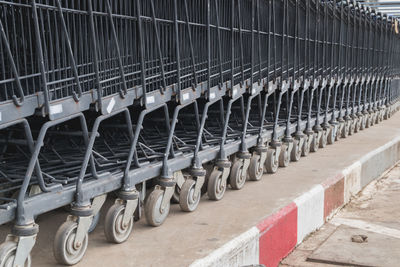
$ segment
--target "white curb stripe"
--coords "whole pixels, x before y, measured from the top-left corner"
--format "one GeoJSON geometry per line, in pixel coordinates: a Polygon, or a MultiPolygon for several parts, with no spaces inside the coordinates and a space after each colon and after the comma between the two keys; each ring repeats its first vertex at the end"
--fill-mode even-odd
{"type": "Polygon", "coordinates": [[[259,231],[257,227],[253,227],[247,231],[225,244],[221,247],[215,250],[207,256],[201,259],[197,260],[189,266],[193,267],[219,266],[218,267],[242,266],[254,264],[259,264],[259,231]]]}
{"type": "Polygon", "coordinates": [[[344,187],[344,202],[345,204],[349,202],[352,196],[355,196],[361,189],[361,163],[362,162],[358,161],[347,167],[345,168],[342,173],[343,173],[345,186],[344,187]]]}
{"type": "Polygon", "coordinates": [[[309,234],[317,229],[323,225],[324,221],[324,189],[322,185],[317,185],[307,192],[294,200],[297,206],[298,213],[297,224],[297,244],[301,243],[304,238],[309,234]]]}
{"type": "Polygon", "coordinates": [[[393,146],[398,144],[400,141],[400,135],[392,140],[378,148],[368,153],[362,157],[359,161],[362,163],[364,163],[373,157],[384,151],[389,148],[393,146]]]}

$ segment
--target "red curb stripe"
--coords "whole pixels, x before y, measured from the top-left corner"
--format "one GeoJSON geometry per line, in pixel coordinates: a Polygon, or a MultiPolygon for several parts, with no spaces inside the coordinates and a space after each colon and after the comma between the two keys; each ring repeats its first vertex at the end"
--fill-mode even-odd
{"type": "Polygon", "coordinates": [[[293,250],[297,242],[297,207],[295,203],[292,203],[265,219],[256,226],[260,231],[259,250],[260,248],[259,263],[269,267],[278,266],[279,262],[293,250]]]}
{"type": "Polygon", "coordinates": [[[325,189],[326,189],[335,184],[339,181],[343,179],[344,179],[344,175],[343,172],[339,172],[341,173],[338,173],[334,176],[322,182],[321,184],[324,188],[325,189]]]}
{"type": "Polygon", "coordinates": [[[340,174],[335,177],[326,181],[325,185],[323,183],[324,189],[325,187],[324,198],[324,220],[335,210],[340,207],[344,204],[344,179],[345,181],[343,174],[340,174]]]}

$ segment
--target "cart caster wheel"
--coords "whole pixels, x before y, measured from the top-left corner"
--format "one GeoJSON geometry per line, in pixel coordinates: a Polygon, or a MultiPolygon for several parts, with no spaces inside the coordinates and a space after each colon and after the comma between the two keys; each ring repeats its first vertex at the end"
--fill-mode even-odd
{"type": "Polygon", "coordinates": [[[106,239],[109,242],[119,244],[125,242],[129,237],[132,231],[134,222],[134,217],[130,218],[130,219],[127,225],[123,225],[123,218],[125,209],[125,205],[118,203],[114,203],[109,209],[106,215],[105,220],[104,231],[106,239]]]}
{"type": "Polygon", "coordinates": [[[265,168],[268,174],[269,173],[276,173],[278,169],[278,164],[279,164],[277,159],[276,158],[276,150],[274,149],[269,149],[267,152],[267,157],[265,163],[265,168]]]}
{"type": "Polygon", "coordinates": [[[359,131],[361,131],[365,129],[365,120],[364,116],[360,116],[359,119],[359,131]]]}
{"type": "Polygon", "coordinates": [[[349,132],[348,135],[350,135],[350,136],[354,134],[355,130],[355,123],[353,119],[351,123],[348,124],[350,124],[348,128],[349,128],[349,132]]]}
{"type": "Polygon", "coordinates": [[[319,148],[325,148],[327,144],[327,141],[328,129],[324,130],[323,129],[320,139],[319,144],[319,148]]]}
{"type": "Polygon", "coordinates": [[[208,184],[207,191],[209,198],[209,199],[218,201],[222,199],[226,190],[227,184],[227,183],[226,179],[223,179],[222,174],[224,174],[220,171],[216,169],[214,169],[211,174],[209,178],[208,184]]]}
{"type": "Polygon", "coordinates": [[[201,194],[202,196],[206,194],[208,189],[209,179],[209,178],[211,174],[214,169],[214,166],[212,165],[206,165],[202,167],[206,170],[206,174],[204,183],[201,189],[201,194]]]}
{"type": "Polygon", "coordinates": [[[340,140],[341,137],[341,133],[339,131],[340,127],[339,126],[337,131],[339,132],[336,133],[334,141],[335,141],[335,142],[340,140]]]}
{"type": "Polygon", "coordinates": [[[293,142],[293,146],[291,152],[291,161],[296,162],[300,160],[302,153],[302,151],[299,146],[300,140],[295,139],[293,142]]]}
{"type": "Polygon", "coordinates": [[[242,189],[245,183],[247,175],[245,173],[243,176],[243,164],[242,160],[238,160],[233,164],[229,178],[232,189],[238,190],[242,189]]]}
{"type": "Polygon", "coordinates": [[[92,220],[92,222],[88,230],[88,233],[90,233],[94,231],[97,226],[100,219],[100,212],[99,212],[95,215],[94,216],[92,220]]]}
{"type": "Polygon", "coordinates": [[[369,128],[371,125],[371,120],[370,115],[366,115],[365,120],[365,128],[369,128]]]}
{"type": "Polygon", "coordinates": [[[331,128],[330,129],[327,135],[327,144],[331,145],[334,144],[334,143],[336,139],[335,128],[333,127],[331,128]]]}
{"type": "Polygon", "coordinates": [[[60,263],[66,265],[72,265],[76,264],[81,261],[86,251],[88,244],[88,234],[86,233],[82,243],[77,246],[74,245],[74,242],[78,225],[75,221],[65,221],[59,228],[55,236],[53,250],[55,259],[60,263]]]}
{"type": "MultiPolygon", "coordinates": [[[[17,247],[17,243],[13,241],[6,241],[0,245],[0,263],[2,267],[13,267],[13,265],[15,258],[17,247]]],[[[30,253],[29,255],[25,262],[24,267],[30,267],[31,265],[31,258],[30,253]]]]}
{"type": "Polygon", "coordinates": [[[360,130],[360,120],[361,119],[357,118],[355,119],[354,120],[354,133],[358,133],[360,130]]]}
{"type": "Polygon", "coordinates": [[[345,123],[341,122],[340,122],[338,126],[335,138],[335,141],[339,141],[340,138],[342,138],[343,129],[345,128],[345,123]]]}
{"type": "Polygon", "coordinates": [[[179,188],[176,184],[175,187],[174,192],[171,198],[171,202],[174,204],[178,204],[179,202],[180,195],[181,189],[182,188],[179,188]]]}
{"type": "Polygon", "coordinates": [[[361,131],[365,129],[365,117],[363,116],[362,115],[359,119],[359,130],[361,131]]]}
{"type": "Polygon", "coordinates": [[[309,136],[307,136],[305,142],[304,140],[303,146],[301,150],[303,151],[301,152],[303,157],[305,157],[309,155],[310,151],[310,146],[311,146],[309,142],[309,138],[312,138],[309,136]]]}
{"type": "Polygon", "coordinates": [[[378,121],[379,123],[383,121],[383,111],[381,110],[380,109],[378,117],[378,121]]]}
{"type": "Polygon", "coordinates": [[[282,148],[279,157],[279,167],[285,167],[289,166],[290,161],[290,157],[287,146],[286,145],[282,145],[282,148]]]}
{"type": "Polygon", "coordinates": [[[264,171],[264,167],[263,164],[260,164],[261,156],[259,155],[255,155],[251,158],[249,168],[249,179],[252,181],[257,181],[261,180],[264,171]]]}
{"type": "Polygon", "coordinates": [[[317,152],[319,147],[319,139],[317,138],[317,134],[314,134],[314,137],[311,143],[310,150],[312,152],[317,152]]]}
{"type": "Polygon", "coordinates": [[[186,212],[190,212],[194,211],[197,207],[200,201],[201,196],[200,191],[196,198],[194,195],[195,195],[195,189],[196,181],[192,180],[193,179],[189,179],[184,182],[184,183],[181,189],[181,195],[180,193],[179,203],[182,210],[186,212]]]}
{"type": "Polygon", "coordinates": [[[390,113],[387,111],[386,111],[383,118],[385,119],[383,120],[387,120],[389,118],[388,114],[390,113]]]}
{"type": "Polygon", "coordinates": [[[349,133],[349,128],[347,123],[347,121],[343,127],[342,133],[341,134],[341,138],[347,138],[349,133]]]}
{"type": "Polygon", "coordinates": [[[154,189],[149,196],[145,204],[145,214],[146,220],[149,225],[154,226],[156,227],[161,225],[166,219],[169,213],[170,207],[170,202],[168,202],[164,210],[162,212],[161,210],[161,206],[163,198],[164,192],[163,190],[159,189],[154,189]]]}

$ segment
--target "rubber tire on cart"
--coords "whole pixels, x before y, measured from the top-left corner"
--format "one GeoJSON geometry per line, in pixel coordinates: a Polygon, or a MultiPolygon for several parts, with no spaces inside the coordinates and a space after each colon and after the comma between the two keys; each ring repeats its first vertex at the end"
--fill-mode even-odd
{"type": "Polygon", "coordinates": [[[338,126],[335,138],[335,141],[339,141],[340,138],[342,138],[342,133],[344,126],[345,128],[345,124],[344,122],[340,122],[338,126]]]}
{"type": "Polygon", "coordinates": [[[354,134],[355,133],[357,133],[361,131],[361,120],[358,116],[355,120],[354,134]]]}
{"type": "Polygon", "coordinates": [[[319,147],[319,143],[320,139],[319,141],[318,138],[317,133],[315,133],[311,144],[310,147],[310,151],[313,152],[317,152],[319,147]]]}
{"type": "Polygon", "coordinates": [[[366,121],[365,128],[370,128],[371,126],[371,117],[370,116],[372,115],[368,114],[367,114],[365,118],[366,121]]]}
{"type": "Polygon", "coordinates": [[[379,111],[376,111],[375,114],[375,124],[379,124],[379,111]]]}
{"type": "Polygon", "coordinates": [[[341,138],[347,138],[349,133],[349,128],[347,126],[347,122],[345,122],[343,127],[342,130],[341,134],[341,138]]]}
{"type": "Polygon", "coordinates": [[[208,192],[209,199],[218,201],[222,199],[226,190],[227,185],[227,181],[222,181],[222,172],[216,169],[214,169],[211,173],[210,177],[209,178],[207,189],[207,194],[208,192]]]}
{"type": "Polygon", "coordinates": [[[214,165],[210,164],[206,164],[202,167],[206,170],[205,180],[203,185],[201,189],[201,194],[202,196],[206,194],[208,189],[209,178],[214,169],[214,165]]]}
{"type": "Polygon", "coordinates": [[[290,157],[291,161],[296,162],[300,160],[302,153],[302,151],[299,146],[300,140],[296,139],[293,142],[293,146],[291,151],[291,155],[290,157]]]}
{"type": "MultiPolygon", "coordinates": [[[[17,243],[13,241],[6,241],[0,245],[0,262],[2,267],[13,267],[13,263],[15,258],[17,247],[17,243]]],[[[24,267],[30,267],[31,265],[31,256],[29,253],[28,257],[25,262],[24,267]]]]}
{"type": "Polygon", "coordinates": [[[371,116],[370,123],[370,127],[374,125],[375,123],[375,113],[373,113],[369,116],[371,116]]]}
{"type": "Polygon", "coordinates": [[[334,144],[334,143],[336,139],[335,133],[334,130],[336,128],[332,127],[329,130],[329,131],[327,135],[327,144],[331,145],[334,144]]]}
{"type": "Polygon", "coordinates": [[[88,230],[88,233],[90,233],[94,231],[97,226],[100,219],[100,211],[98,212],[93,217],[92,222],[88,230]]]}
{"type": "Polygon", "coordinates": [[[242,189],[246,181],[247,174],[243,175],[242,176],[243,168],[243,161],[241,160],[237,160],[232,166],[229,178],[232,189],[238,190],[242,189]]]}
{"type": "Polygon", "coordinates": [[[306,139],[303,144],[301,155],[304,157],[308,156],[309,152],[310,154],[310,149],[311,145],[308,145],[308,139],[311,137],[307,135],[306,139]]]}
{"type": "Polygon", "coordinates": [[[107,213],[105,218],[104,231],[106,239],[109,242],[119,244],[125,242],[129,237],[132,231],[134,222],[134,216],[131,217],[127,225],[122,225],[125,208],[125,205],[120,203],[114,203],[109,209],[107,213]]]}
{"type": "Polygon", "coordinates": [[[197,207],[200,201],[201,196],[201,192],[200,191],[196,199],[194,199],[195,185],[196,187],[196,181],[191,179],[187,179],[182,186],[179,201],[180,206],[182,210],[186,212],[190,212],[194,211],[197,207]]]}
{"type": "Polygon", "coordinates": [[[78,225],[77,222],[71,221],[65,221],[59,228],[55,236],[54,242],[53,249],[54,256],[57,261],[58,262],[65,265],[72,265],[76,264],[81,261],[84,256],[87,249],[88,243],[88,233],[86,233],[82,243],[79,248],[75,248],[73,245],[78,225]]]}
{"type": "Polygon", "coordinates": [[[276,159],[276,155],[275,157],[276,151],[275,149],[269,149],[267,152],[267,157],[264,165],[267,172],[268,173],[272,174],[277,172],[279,165],[278,159],[277,161],[276,159]]]}
{"type": "Polygon", "coordinates": [[[363,115],[359,117],[360,126],[359,129],[361,131],[365,129],[365,116],[363,115]]]}
{"type": "Polygon", "coordinates": [[[355,131],[355,124],[354,120],[351,120],[349,127],[349,134],[348,134],[349,136],[354,135],[355,131]]]}
{"type": "Polygon", "coordinates": [[[322,132],[319,142],[319,148],[325,148],[327,144],[327,137],[329,129],[324,129],[326,130],[322,130],[322,132]]]}
{"type": "Polygon", "coordinates": [[[257,181],[261,180],[264,170],[264,164],[260,164],[261,156],[257,154],[256,154],[254,155],[253,155],[250,161],[249,170],[248,168],[249,175],[249,179],[252,181],[257,181]]]}
{"type": "Polygon", "coordinates": [[[167,206],[166,206],[164,211],[162,213],[160,210],[161,205],[163,196],[164,195],[164,191],[160,189],[154,189],[150,194],[148,197],[144,207],[146,220],[149,225],[156,227],[162,225],[163,223],[166,219],[169,213],[170,207],[170,201],[168,201],[167,206]]]}
{"type": "Polygon", "coordinates": [[[286,145],[282,145],[282,148],[279,157],[279,167],[285,167],[289,166],[290,160],[290,156],[286,145]]]}
{"type": "Polygon", "coordinates": [[[171,202],[174,204],[178,204],[179,202],[180,195],[181,189],[181,187],[180,189],[176,183],[174,190],[174,192],[171,198],[171,202]]]}

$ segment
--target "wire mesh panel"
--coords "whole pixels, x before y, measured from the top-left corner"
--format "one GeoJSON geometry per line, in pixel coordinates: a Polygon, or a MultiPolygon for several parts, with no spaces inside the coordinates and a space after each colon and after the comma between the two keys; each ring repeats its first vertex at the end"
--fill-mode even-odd
{"type": "Polygon", "coordinates": [[[0,74],[0,102],[11,100],[13,96],[20,97],[26,95],[31,95],[37,92],[41,91],[40,84],[40,71],[38,59],[36,55],[35,37],[34,26],[31,22],[32,10],[28,1],[3,1],[0,6],[0,26],[1,34],[0,51],[1,55],[0,74]]]}
{"type": "Polygon", "coordinates": [[[264,172],[273,173],[304,156],[338,140],[391,116],[399,97],[400,47],[397,21],[352,1],[332,0],[26,0],[0,0],[0,223],[16,220],[13,234],[33,243],[38,230],[33,228],[36,215],[70,204],[74,215],[58,231],[56,242],[73,232],[71,247],[81,252],[69,254],[71,260],[64,257],[68,252],[63,242],[55,244],[57,260],[65,264],[76,264],[83,256],[86,245],[82,246],[89,225],[97,215],[106,193],[118,190],[117,199],[106,215],[106,237],[119,244],[128,238],[134,219],[141,216],[142,205],[150,225],[159,226],[168,215],[171,196],[180,202],[183,211],[193,211],[206,190],[212,200],[221,200],[229,182],[231,189],[241,189],[247,179],[258,181],[264,172]],[[76,227],[75,231],[64,232],[66,226],[76,227]],[[30,112],[21,112],[28,106],[30,112]]]}
{"type": "Polygon", "coordinates": [[[79,11],[84,3],[77,1],[65,1],[65,7],[70,11],[61,10],[61,1],[22,1],[2,1],[0,7],[2,11],[1,21],[5,34],[2,46],[3,60],[9,62],[14,61],[16,68],[16,74],[3,62],[2,67],[2,101],[7,100],[14,94],[19,95],[15,91],[15,82],[19,79],[25,95],[30,95],[40,91],[45,92],[49,101],[73,95],[77,98],[83,91],[87,91],[93,86],[89,83],[90,78],[84,77],[93,72],[88,63],[89,47],[85,45],[87,41],[87,16],[82,16],[79,11]],[[9,46],[12,53],[7,53],[5,46],[9,46]],[[17,72],[20,77],[15,77],[17,72]]]}

